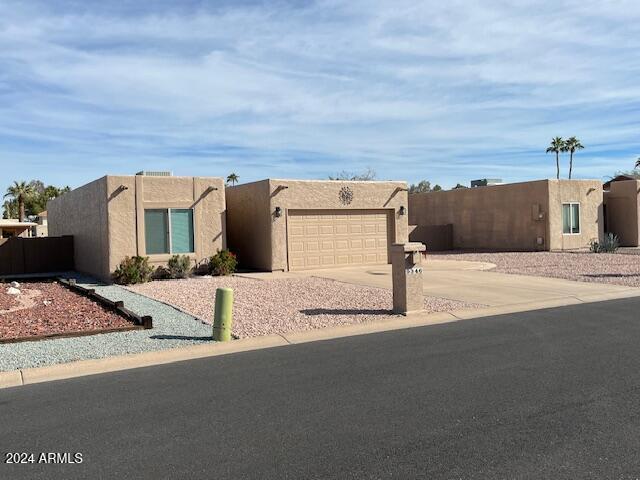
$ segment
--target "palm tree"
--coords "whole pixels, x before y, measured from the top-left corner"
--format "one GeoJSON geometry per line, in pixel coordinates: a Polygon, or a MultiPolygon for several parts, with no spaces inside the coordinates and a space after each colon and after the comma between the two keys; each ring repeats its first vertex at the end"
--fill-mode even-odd
{"type": "Polygon", "coordinates": [[[574,136],[566,140],[565,145],[565,151],[571,152],[570,153],[569,175],[569,179],[571,179],[572,173],[572,169],[573,157],[574,153],[578,150],[584,149],[584,146],[581,144],[579,139],[574,136]]]}
{"type": "Polygon", "coordinates": [[[639,159],[637,159],[635,164],[635,168],[638,169],[640,168],[640,157],[637,158],[639,159]]]}
{"type": "Polygon", "coordinates": [[[226,180],[227,180],[227,183],[232,183],[230,184],[234,185],[239,181],[239,177],[237,174],[233,173],[229,174],[226,180]]]}
{"type": "Polygon", "coordinates": [[[565,143],[562,137],[556,137],[552,139],[549,147],[546,149],[546,153],[551,153],[551,152],[555,153],[556,157],[557,173],[557,179],[561,178],[560,177],[560,173],[559,154],[562,152],[566,151],[565,143]]]}
{"type": "Polygon", "coordinates": [[[25,201],[28,197],[32,195],[34,191],[32,186],[28,183],[24,181],[20,182],[14,181],[14,184],[8,188],[3,198],[11,197],[12,199],[16,200],[18,204],[19,220],[22,223],[25,219],[25,201]]]}

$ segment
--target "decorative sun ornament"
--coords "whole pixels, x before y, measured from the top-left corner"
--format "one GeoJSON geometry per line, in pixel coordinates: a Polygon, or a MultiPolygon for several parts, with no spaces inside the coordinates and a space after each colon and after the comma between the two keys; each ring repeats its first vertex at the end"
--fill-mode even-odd
{"type": "Polygon", "coordinates": [[[344,205],[348,205],[351,204],[354,195],[352,190],[349,187],[345,186],[340,189],[339,194],[339,198],[340,202],[344,205]]]}

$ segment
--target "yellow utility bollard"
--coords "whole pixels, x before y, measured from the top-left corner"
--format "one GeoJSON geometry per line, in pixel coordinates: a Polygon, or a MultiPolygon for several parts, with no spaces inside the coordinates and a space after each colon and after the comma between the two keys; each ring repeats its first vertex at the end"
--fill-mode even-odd
{"type": "Polygon", "coordinates": [[[218,288],[216,291],[214,316],[213,335],[213,339],[216,341],[227,341],[231,340],[231,334],[233,315],[233,289],[229,288],[218,288]]]}

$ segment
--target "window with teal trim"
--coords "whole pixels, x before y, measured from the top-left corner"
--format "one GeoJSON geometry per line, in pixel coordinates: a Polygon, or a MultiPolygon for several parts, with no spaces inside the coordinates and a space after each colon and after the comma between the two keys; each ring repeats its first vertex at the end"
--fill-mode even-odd
{"type": "Polygon", "coordinates": [[[170,209],[171,221],[171,253],[177,254],[192,253],[194,252],[194,239],[193,216],[193,210],[189,209],[170,209]]]}
{"type": "Polygon", "coordinates": [[[144,211],[145,227],[145,242],[147,255],[160,254],[182,254],[194,252],[194,236],[193,213],[193,209],[148,209],[144,211]]]}
{"type": "Polygon", "coordinates": [[[144,211],[145,227],[145,234],[146,254],[164,254],[169,253],[168,226],[167,209],[150,209],[144,211]]]}

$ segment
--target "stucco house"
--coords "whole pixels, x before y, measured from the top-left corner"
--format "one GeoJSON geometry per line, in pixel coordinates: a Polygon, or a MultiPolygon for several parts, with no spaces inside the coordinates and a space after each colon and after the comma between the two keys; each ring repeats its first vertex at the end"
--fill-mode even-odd
{"type": "Polygon", "coordinates": [[[640,224],[639,220],[640,208],[640,180],[630,177],[616,177],[612,181],[605,183],[604,188],[605,226],[605,230],[618,236],[621,246],[635,247],[640,246],[640,224]]]}
{"type": "MultiPolygon", "coordinates": [[[[409,224],[413,226],[427,226],[452,225],[453,233],[452,247],[456,249],[479,249],[524,251],[545,250],[568,250],[588,247],[591,240],[602,238],[604,230],[603,213],[603,195],[601,182],[596,180],[542,180],[536,181],[434,192],[410,194],[408,199],[409,211],[409,224]]],[[[422,241],[419,237],[411,241],[422,241]]]]}
{"type": "Polygon", "coordinates": [[[152,265],[165,265],[172,254],[186,254],[196,262],[204,261],[219,249],[226,248],[224,181],[220,178],[159,176],[142,172],[134,176],[106,176],[71,191],[49,202],[47,207],[49,236],[74,235],[75,264],[78,271],[90,274],[102,280],[109,280],[112,273],[124,257],[137,255],[148,256],[152,265]]]}
{"type": "Polygon", "coordinates": [[[43,211],[36,215],[33,219],[33,223],[37,224],[30,229],[30,235],[33,237],[43,237],[48,236],[48,215],[47,211],[43,211]]]}
{"type": "Polygon", "coordinates": [[[29,236],[30,229],[36,227],[38,224],[31,222],[22,222],[17,219],[0,219],[0,239],[5,238],[18,237],[25,237],[29,236]]]}
{"type": "Polygon", "coordinates": [[[285,271],[354,265],[385,264],[389,262],[389,248],[392,243],[407,241],[407,183],[401,182],[267,179],[226,188],[227,230],[230,248],[237,253],[243,266],[268,271],[285,271]]]}

